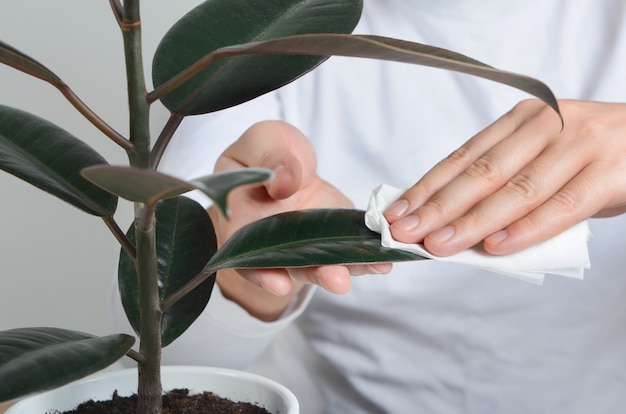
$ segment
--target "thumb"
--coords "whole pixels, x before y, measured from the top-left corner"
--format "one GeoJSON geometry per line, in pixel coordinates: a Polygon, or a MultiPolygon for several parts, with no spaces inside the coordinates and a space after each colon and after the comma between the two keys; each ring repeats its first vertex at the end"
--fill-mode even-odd
{"type": "Polygon", "coordinates": [[[315,175],[316,167],[316,158],[314,150],[311,144],[301,131],[289,124],[281,121],[265,121],[252,126],[234,143],[223,153],[216,163],[216,171],[246,167],[258,167],[270,169],[275,172],[275,178],[265,186],[268,193],[273,199],[285,199],[292,195],[305,185],[315,175]]]}

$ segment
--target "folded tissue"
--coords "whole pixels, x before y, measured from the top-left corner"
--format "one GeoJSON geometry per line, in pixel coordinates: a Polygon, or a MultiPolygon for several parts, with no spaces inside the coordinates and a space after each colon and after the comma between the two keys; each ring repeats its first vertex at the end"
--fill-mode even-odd
{"type": "Polygon", "coordinates": [[[584,275],[584,269],[588,269],[590,265],[587,243],[591,236],[590,230],[586,221],[579,223],[555,237],[516,253],[503,256],[496,256],[486,253],[480,245],[447,257],[438,257],[431,254],[420,244],[410,244],[398,242],[392,238],[389,228],[389,224],[382,214],[388,206],[406,191],[383,184],[375,189],[371,195],[365,217],[366,225],[372,230],[381,234],[381,242],[383,246],[411,252],[436,260],[471,265],[493,272],[524,280],[536,284],[541,285],[546,274],[551,274],[581,279],[584,275]]]}

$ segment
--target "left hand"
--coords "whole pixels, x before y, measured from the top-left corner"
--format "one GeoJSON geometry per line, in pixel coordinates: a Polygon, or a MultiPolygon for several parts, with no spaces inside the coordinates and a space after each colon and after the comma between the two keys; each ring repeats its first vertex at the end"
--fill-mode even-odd
{"type": "Polygon", "coordinates": [[[590,217],[604,217],[617,215],[626,211],[626,104],[571,101],[559,101],[565,124],[563,129],[556,113],[541,101],[528,100],[520,103],[498,120],[471,139],[432,169],[385,212],[394,239],[408,243],[423,242],[427,250],[436,255],[448,256],[482,242],[486,251],[495,255],[509,254],[546,240],[590,217]]]}

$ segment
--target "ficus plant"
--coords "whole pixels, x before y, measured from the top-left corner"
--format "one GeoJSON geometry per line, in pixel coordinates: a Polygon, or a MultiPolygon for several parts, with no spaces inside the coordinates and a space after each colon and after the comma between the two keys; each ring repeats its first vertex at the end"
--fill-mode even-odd
{"type": "Polygon", "coordinates": [[[186,181],[157,172],[160,158],[184,117],[227,109],[277,89],[301,76],[334,55],[388,60],[452,70],[506,84],[542,99],[558,112],[558,105],[550,89],[538,80],[499,70],[459,54],[431,46],[379,36],[351,34],[360,18],[363,0],[205,0],[175,23],[160,41],[151,65],[153,88],[147,91],[142,53],[139,0],[110,0],[111,11],[123,35],[128,91],[129,130],[118,132],[88,107],[58,75],[36,60],[0,40],[0,62],[55,87],[103,136],[117,144],[127,154],[128,165],[113,166],[80,139],[51,122],[12,107],[0,105],[0,168],[89,214],[100,218],[121,247],[118,278],[123,307],[140,341],[136,350],[133,335],[117,334],[102,337],[56,328],[20,328],[0,332],[0,402],[61,386],[102,369],[126,355],[136,361],[139,373],[137,413],[161,413],[160,357],[162,348],[175,341],[202,313],[210,297],[217,270],[228,268],[254,268],[419,260],[417,255],[381,247],[380,236],[365,228],[362,210],[324,209],[284,213],[245,226],[218,249],[212,222],[203,207],[182,194],[197,189],[209,196],[225,216],[229,215],[228,192],[242,185],[257,185],[272,179],[271,171],[260,169],[233,170],[186,181]],[[128,231],[123,231],[115,221],[118,197],[131,201],[134,208],[134,223],[128,231]],[[171,116],[154,137],[149,132],[150,107],[155,103],[164,106],[171,116]]]}

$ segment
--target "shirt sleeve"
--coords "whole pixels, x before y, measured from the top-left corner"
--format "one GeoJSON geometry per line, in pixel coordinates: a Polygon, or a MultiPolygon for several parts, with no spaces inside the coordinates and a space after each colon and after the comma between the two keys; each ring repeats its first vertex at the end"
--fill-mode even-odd
{"type": "Polygon", "coordinates": [[[236,303],[226,299],[216,285],[206,309],[203,313],[186,332],[168,347],[163,350],[163,363],[167,365],[201,365],[220,366],[238,369],[244,369],[256,360],[273,340],[275,336],[292,322],[304,311],[315,289],[310,287],[302,291],[278,320],[271,322],[264,322],[250,315],[236,303]]]}

